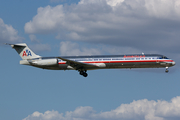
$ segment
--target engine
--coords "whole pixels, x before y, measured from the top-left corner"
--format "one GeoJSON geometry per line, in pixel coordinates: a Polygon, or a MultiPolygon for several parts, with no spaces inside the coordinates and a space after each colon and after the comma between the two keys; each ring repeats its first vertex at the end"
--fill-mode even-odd
{"type": "Polygon", "coordinates": [[[43,59],[45,60],[41,59],[40,60],[30,61],[31,64],[37,66],[53,66],[58,64],[58,60],[56,59],[43,59]]]}

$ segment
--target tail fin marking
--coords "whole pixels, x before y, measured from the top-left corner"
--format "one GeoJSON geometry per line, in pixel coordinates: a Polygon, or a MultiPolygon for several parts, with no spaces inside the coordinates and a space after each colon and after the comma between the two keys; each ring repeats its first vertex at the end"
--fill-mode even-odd
{"type": "Polygon", "coordinates": [[[41,56],[37,55],[30,49],[29,48],[25,43],[20,43],[22,44],[8,44],[11,45],[12,48],[14,48],[23,60],[31,59],[40,57],[41,56]]]}

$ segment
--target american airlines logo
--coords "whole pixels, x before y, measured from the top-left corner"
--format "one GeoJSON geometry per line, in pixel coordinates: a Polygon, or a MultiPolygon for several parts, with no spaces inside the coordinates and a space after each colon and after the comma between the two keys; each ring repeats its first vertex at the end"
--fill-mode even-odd
{"type": "Polygon", "coordinates": [[[23,50],[23,55],[21,56],[32,56],[31,51],[27,50],[25,50],[24,52],[23,50]]]}

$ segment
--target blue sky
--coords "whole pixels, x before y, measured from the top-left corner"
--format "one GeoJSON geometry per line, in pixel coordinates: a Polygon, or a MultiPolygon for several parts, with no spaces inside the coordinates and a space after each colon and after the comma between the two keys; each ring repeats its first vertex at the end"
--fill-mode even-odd
{"type": "Polygon", "coordinates": [[[179,47],[180,43],[180,38],[179,34],[180,28],[180,0],[169,1],[137,0],[77,0],[21,0],[15,1],[11,0],[1,1],[0,8],[0,49],[1,63],[0,74],[0,119],[5,120],[70,120],[75,119],[88,120],[114,120],[118,119],[127,120],[132,120],[136,119],[141,120],[180,120],[180,96],[179,65],[180,51],[179,47]],[[157,69],[130,69],[102,70],[88,71],[89,76],[85,78],[79,75],[78,71],[56,71],[44,70],[27,66],[19,65],[20,56],[9,46],[3,45],[3,43],[18,43],[20,42],[27,43],[34,52],[42,56],[76,55],[113,54],[153,53],[162,54],[176,61],[176,66],[169,68],[169,74],[165,73],[165,68],[157,69]]]}

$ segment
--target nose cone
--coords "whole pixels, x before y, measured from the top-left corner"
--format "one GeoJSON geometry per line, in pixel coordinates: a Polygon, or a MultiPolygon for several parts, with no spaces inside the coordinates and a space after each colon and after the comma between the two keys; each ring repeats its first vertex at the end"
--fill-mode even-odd
{"type": "Polygon", "coordinates": [[[176,64],[173,60],[172,65],[174,66],[176,64]]]}

